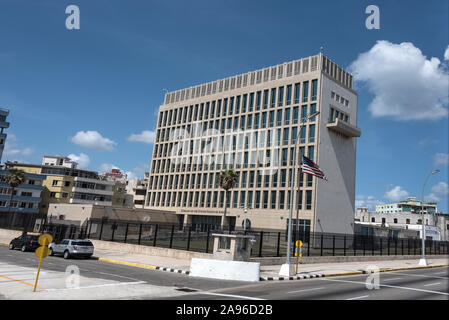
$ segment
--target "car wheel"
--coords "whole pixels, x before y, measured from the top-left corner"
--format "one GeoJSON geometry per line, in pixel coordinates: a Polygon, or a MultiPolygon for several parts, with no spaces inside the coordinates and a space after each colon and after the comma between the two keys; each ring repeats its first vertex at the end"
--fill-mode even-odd
{"type": "Polygon", "coordinates": [[[52,256],[54,255],[54,252],[52,248],[50,248],[49,251],[49,255],[52,256]]]}
{"type": "Polygon", "coordinates": [[[27,250],[26,246],[24,244],[21,248],[22,253],[23,252],[26,252],[27,250]]]}
{"type": "Polygon", "coordinates": [[[14,250],[14,246],[11,242],[9,245],[9,249],[12,250],[14,250]]]}
{"type": "Polygon", "coordinates": [[[64,253],[63,257],[65,258],[63,259],[69,259],[70,257],[70,255],[69,251],[66,250],[64,253]]]}

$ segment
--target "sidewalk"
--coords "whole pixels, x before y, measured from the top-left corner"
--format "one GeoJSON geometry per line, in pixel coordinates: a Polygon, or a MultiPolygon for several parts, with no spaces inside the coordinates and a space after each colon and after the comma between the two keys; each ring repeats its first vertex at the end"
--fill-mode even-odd
{"type": "MultiPolygon", "coordinates": [[[[260,280],[264,281],[283,280],[297,280],[309,278],[356,274],[362,274],[367,272],[368,267],[376,267],[383,271],[391,271],[404,268],[408,269],[421,268],[418,264],[419,259],[411,260],[397,260],[375,261],[351,262],[300,264],[298,267],[298,274],[293,277],[279,277],[280,265],[260,266],[260,280]]],[[[147,269],[189,274],[190,266],[190,259],[184,259],[156,256],[116,251],[95,249],[93,258],[97,259],[105,263],[113,263],[143,268],[147,269]]],[[[427,260],[428,267],[443,266],[449,266],[449,258],[433,257],[429,256],[427,260]]],[[[6,239],[0,239],[0,245],[6,245],[9,241],[6,239]]]]}

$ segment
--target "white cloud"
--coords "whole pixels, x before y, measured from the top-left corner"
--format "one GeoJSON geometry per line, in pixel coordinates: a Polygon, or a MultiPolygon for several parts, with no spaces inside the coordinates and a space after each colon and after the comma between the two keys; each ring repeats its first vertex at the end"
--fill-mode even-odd
{"type": "Polygon", "coordinates": [[[75,136],[70,139],[73,143],[87,148],[99,151],[113,151],[117,143],[109,139],[104,137],[96,131],[78,131],[75,136]]]}
{"type": "Polygon", "coordinates": [[[410,194],[406,191],[401,188],[403,187],[397,186],[393,188],[385,193],[383,197],[388,200],[392,202],[397,202],[405,200],[409,195],[410,194]]]}
{"type": "Polygon", "coordinates": [[[349,70],[354,74],[357,81],[365,82],[370,90],[375,96],[368,108],[373,117],[387,117],[397,120],[437,120],[447,116],[448,92],[449,75],[439,59],[433,57],[429,59],[423,55],[420,49],[408,42],[396,44],[383,40],[378,42],[367,52],[363,53],[350,65],[349,70]]]}
{"type": "Polygon", "coordinates": [[[128,139],[130,141],[141,142],[145,143],[150,144],[154,143],[155,139],[155,131],[145,130],[138,134],[131,134],[130,138],[129,136],[128,139]]]}
{"type": "Polygon", "coordinates": [[[362,207],[367,207],[370,212],[375,211],[376,204],[377,205],[379,205],[385,203],[381,201],[374,198],[376,197],[370,196],[358,195],[356,196],[355,205],[356,209],[362,207]]]}
{"type": "Polygon", "coordinates": [[[10,133],[12,134],[8,134],[5,143],[3,154],[3,159],[5,159],[5,161],[21,161],[21,157],[27,157],[32,155],[34,151],[32,148],[27,147],[23,148],[19,148],[17,142],[18,140],[15,134],[10,133]]]}
{"type": "Polygon", "coordinates": [[[130,171],[123,170],[119,167],[113,164],[105,163],[104,163],[99,166],[98,172],[102,173],[109,172],[113,169],[118,169],[123,173],[127,174],[127,179],[140,179],[144,177],[144,172],[149,170],[147,169],[148,165],[146,164],[141,164],[130,171]]]}
{"type": "Polygon", "coordinates": [[[112,169],[120,169],[120,171],[122,171],[119,167],[112,164],[106,163],[104,163],[100,165],[98,170],[100,173],[111,172],[112,169]]]}
{"type": "Polygon", "coordinates": [[[433,202],[437,203],[449,195],[449,187],[448,183],[444,182],[440,182],[431,188],[431,192],[430,194],[425,196],[424,199],[427,202],[433,202]]]}
{"type": "Polygon", "coordinates": [[[436,167],[441,166],[448,166],[449,164],[449,154],[441,153],[436,153],[433,158],[434,162],[434,166],[436,167]]]}
{"type": "Polygon", "coordinates": [[[449,44],[448,47],[446,49],[444,53],[444,60],[449,60],[449,44]]]}
{"type": "Polygon", "coordinates": [[[88,169],[88,168],[90,165],[90,160],[89,156],[83,153],[78,154],[80,155],[73,154],[69,154],[68,157],[69,158],[73,161],[77,162],[78,164],[78,168],[81,169],[88,169]]]}

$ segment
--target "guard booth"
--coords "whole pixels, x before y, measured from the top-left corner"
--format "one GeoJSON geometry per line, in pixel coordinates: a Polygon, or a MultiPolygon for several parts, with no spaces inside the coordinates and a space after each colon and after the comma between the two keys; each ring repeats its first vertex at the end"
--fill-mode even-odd
{"type": "Polygon", "coordinates": [[[252,245],[255,241],[255,237],[251,235],[227,234],[213,234],[214,239],[213,254],[214,259],[222,260],[235,261],[250,261],[251,251],[252,245]]]}

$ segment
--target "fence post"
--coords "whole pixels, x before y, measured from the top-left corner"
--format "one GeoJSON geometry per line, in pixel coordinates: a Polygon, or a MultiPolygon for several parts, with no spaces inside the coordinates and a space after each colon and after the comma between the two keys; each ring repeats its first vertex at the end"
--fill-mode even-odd
{"type": "Polygon", "coordinates": [[[155,248],[157,239],[158,228],[158,224],[156,224],[156,227],[153,241],[153,245],[155,248]]]}
{"type": "Polygon", "coordinates": [[[127,242],[127,238],[129,226],[129,222],[128,224],[127,222],[126,227],[124,241],[125,244],[127,242]]]}
{"type": "Polygon", "coordinates": [[[344,236],[344,256],[346,256],[346,233],[344,236]]]}
{"type": "MultiPolygon", "coordinates": [[[[210,226],[208,225],[207,229],[206,244],[206,253],[208,253],[208,249],[210,238],[210,226]]],[[[246,230],[245,231],[246,233],[246,230]]]]}
{"type": "Polygon", "coordinates": [[[89,227],[88,234],[88,238],[90,238],[92,223],[92,221],[88,221],[90,222],[89,227]]]}
{"type": "Polygon", "coordinates": [[[279,257],[280,255],[280,240],[281,234],[282,233],[278,232],[277,243],[277,252],[276,256],[279,257]]]}
{"type": "Polygon", "coordinates": [[[259,255],[257,256],[262,257],[262,253],[263,239],[263,231],[261,231],[260,234],[259,249],[259,255]]]}
{"type": "Polygon", "coordinates": [[[320,243],[321,241],[320,256],[323,256],[323,235],[321,232],[321,239],[320,243]]]}
{"type": "Polygon", "coordinates": [[[404,239],[401,239],[401,255],[404,255],[404,239]]]}
{"type": "Polygon", "coordinates": [[[99,236],[99,240],[101,240],[103,228],[104,222],[104,221],[102,218],[100,232],[99,236]]]}
{"type": "Polygon", "coordinates": [[[380,238],[380,255],[381,257],[383,253],[381,252],[383,251],[382,244],[382,238],[380,238]]]}
{"type": "Polygon", "coordinates": [[[191,233],[191,226],[189,226],[188,237],[187,246],[186,250],[189,251],[190,249],[191,233]]]}
{"type": "Polygon", "coordinates": [[[390,237],[388,237],[387,244],[388,250],[387,251],[387,255],[390,256],[390,237]]]}
{"type": "Polygon", "coordinates": [[[353,237],[353,252],[355,257],[356,255],[357,239],[357,237],[355,234],[353,237]]]}
{"type": "Polygon", "coordinates": [[[111,226],[112,228],[112,235],[111,240],[113,243],[114,239],[116,224],[115,223],[111,226]]]}
{"type": "Polygon", "coordinates": [[[371,237],[372,241],[372,256],[376,255],[375,254],[375,240],[374,236],[371,237]]]}
{"type": "Polygon", "coordinates": [[[310,256],[310,245],[311,239],[310,241],[311,236],[310,238],[310,234],[309,232],[307,239],[308,243],[307,241],[307,256],[310,256]]]}
{"type": "Polygon", "coordinates": [[[407,250],[408,248],[407,252],[409,256],[410,254],[410,240],[411,239],[407,238],[407,250]]]}
{"type": "Polygon", "coordinates": [[[173,240],[174,230],[175,226],[173,224],[171,231],[170,239],[169,248],[172,248],[173,240]]]}
{"type": "Polygon", "coordinates": [[[333,244],[332,255],[335,256],[335,235],[333,235],[333,244]]]}
{"type": "Polygon", "coordinates": [[[365,236],[362,236],[363,246],[362,244],[363,248],[363,255],[365,255],[365,254],[366,246],[365,248],[366,244],[366,240],[365,236]]]}
{"type": "Polygon", "coordinates": [[[142,228],[142,224],[140,224],[139,231],[138,243],[140,246],[141,242],[141,238],[142,228]]]}

